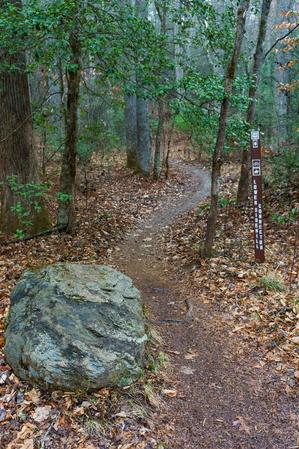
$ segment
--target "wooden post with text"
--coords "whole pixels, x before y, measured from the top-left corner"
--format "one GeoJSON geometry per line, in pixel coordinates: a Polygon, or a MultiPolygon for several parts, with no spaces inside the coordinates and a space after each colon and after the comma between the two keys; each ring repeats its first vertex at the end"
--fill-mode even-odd
{"type": "Polygon", "coordinates": [[[264,235],[263,212],[262,178],[262,159],[260,137],[260,131],[251,131],[251,137],[250,141],[251,151],[252,175],[253,204],[254,212],[254,230],[255,252],[255,258],[256,262],[261,263],[265,262],[265,242],[264,235]]]}

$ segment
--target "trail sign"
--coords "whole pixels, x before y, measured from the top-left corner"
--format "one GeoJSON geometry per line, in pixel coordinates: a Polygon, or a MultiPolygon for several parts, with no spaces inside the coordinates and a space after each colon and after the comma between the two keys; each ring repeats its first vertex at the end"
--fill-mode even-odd
{"type": "Polygon", "coordinates": [[[255,253],[255,261],[261,263],[265,262],[265,249],[263,215],[262,181],[262,157],[261,150],[260,135],[259,131],[251,131],[251,137],[250,141],[251,151],[252,175],[253,204],[254,212],[254,231],[255,253]]]}

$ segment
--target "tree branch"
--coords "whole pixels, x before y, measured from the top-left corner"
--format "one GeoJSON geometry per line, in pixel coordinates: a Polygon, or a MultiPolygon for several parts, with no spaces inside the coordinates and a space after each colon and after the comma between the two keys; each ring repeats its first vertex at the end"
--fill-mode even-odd
{"type": "Polygon", "coordinates": [[[283,36],[277,39],[275,42],[265,54],[264,59],[268,56],[271,51],[275,48],[278,43],[286,38],[297,29],[299,28],[299,23],[298,23],[287,33],[283,36]]]}

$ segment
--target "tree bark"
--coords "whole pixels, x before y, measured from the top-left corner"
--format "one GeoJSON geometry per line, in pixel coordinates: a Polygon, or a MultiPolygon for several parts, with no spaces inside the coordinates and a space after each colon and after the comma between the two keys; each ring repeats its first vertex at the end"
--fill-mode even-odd
{"type": "Polygon", "coordinates": [[[161,97],[158,101],[158,124],[156,133],[155,146],[154,167],[154,176],[155,180],[160,178],[161,170],[161,151],[162,139],[164,128],[164,105],[163,100],[161,97]]]}
{"type": "MultiPolygon", "coordinates": [[[[145,176],[149,176],[151,171],[151,140],[150,121],[148,100],[142,87],[142,75],[139,70],[137,70],[136,77],[137,88],[136,107],[137,136],[137,162],[136,171],[145,176]]],[[[137,15],[141,18],[148,18],[148,0],[136,0],[136,9],[137,15]]]]}
{"type": "Polygon", "coordinates": [[[126,139],[127,163],[127,168],[136,169],[137,165],[137,113],[136,94],[126,94],[125,97],[125,117],[126,139]]]}
{"type": "Polygon", "coordinates": [[[73,30],[70,36],[71,59],[70,59],[67,71],[67,94],[66,117],[66,135],[65,148],[62,161],[60,180],[60,193],[66,195],[59,203],[57,218],[57,226],[66,226],[68,231],[72,233],[75,222],[75,209],[74,205],[75,197],[76,172],[77,164],[77,146],[78,124],[78,113],[81,73],[80,52],[80,43],[78,37],[77,31],[73,30]]]}
{"type": "MultiPolygon", "coordinates": [[[[254,122],[255,111],[256,107],[256,96],[258,87],[260,72],[263,61],[263,49],[267,28],[267,24],[271,6],[272,0],[263,0],[261,14],[258,37],[254,57],[252,72],[252,83],[249,90],[249,102],[246,119],[248,124],[252,126],[254,122]]],[[[244,148],[242,152],[241,172],[238,186],[237,201],[238,204],[246,203],[248,199],[249,189],[250,167],[250,156],[248,148],[244,148]]]]}
{"type": "Polygon", "coordinates": [[[225,95],[221,105],[219,124],[218,132],[215,149],[213,154],[212,167],[211,196],[210,207],[203,250],[203,257],[211,257],[216,233],[216,224],[218,213],[219,181],[221,171],[223,152],[225,141],[229,107],[231,99],[233,84],[235,78],[238,61],[240,56],[243,39],[245,34],[246,14],[251,0],[243,0],[238,9],[237,15],[236,34],[233,53],[225,77],[225,95]]]}
{"type": "MultiPolygon", "coordinates": [[[[2,232],[10,234],[24,226],[11,208],[18,203],[23,203],[22,199],[17,193],[12,191],[8,178],[13,175],[19,185],[37,182],[37,162],[33,144],[33,129],[28,78],[26,72],[26,57],[24,52],[10,54],[3,47],[0,51],[0,64],[4,62],[17,67],[13,69],[0,68],[0,181],[2,182],[1,193],[0,228],[2,232]]],[[[30,232],[39,232],[49,227],[50,221],[46,210],[42,207],[39,213],[32,208],[28,218],[31,222],[30,232]]],[[[10,4],[14,5],[18,8],[23,8],[20,0],[10,0],[10,4]]],[[[4,8],[7,2],[0,0],[0,7],[4,8]]]]}
{"type": "MultiPolygon", "coordinates": [[[[161,147],[163,143],[162,141],[164,130],[165,117],[164,116],[165,110],[164,99],[161,97],[159,97],[157,102],[158,110],[158,122],[155,141],[154,167],[154,178],[159,180],[161,172],[161,147]]],[[[158,15],[160,23],[160,33],[164,40],[167,35],[167,16],[169,5],[165,2],[161,2],[156,0],[155,5],[158,15]]],[[[167,84],[167,72],[163,69],[161,76],[161,84],[167,84]]],[[[166,42],[168,47],[169,47],[168,39],[166,42]]]]}
{"type": "MultiPolygon", "coordinates": [[[[125,107],[124,116],[125,128],[126,148],[127,164],[126,162],[127,168],[136,170],[137,166],[137,111],[136,94],[128,92],[124,94],[125,107]]],[[[120,2],[124,10],[125,15],[129,10],[129,14],[132,6],[132,0],[121,0],[120,2]]],[[[129,77],[131,85],[136,85],[136,71],[133,65],[132,71],[129,77]]]]}

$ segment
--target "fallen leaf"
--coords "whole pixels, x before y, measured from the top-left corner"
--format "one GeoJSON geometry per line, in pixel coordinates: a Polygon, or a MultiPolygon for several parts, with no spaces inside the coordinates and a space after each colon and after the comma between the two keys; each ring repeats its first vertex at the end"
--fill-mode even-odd
{"type": "Polygon", "coordinates": [[[40,400],[40,398],[41,392],[34,388],[33,389],[28,392],[27,392],[25,396],[27,400],[29,400],[35,404],[38,404],[40,400]]]}
{"type": "Polygon", "coordinates": [[[18,447],[18,449],[34,449],[34,440],[32,439],[26,439],[21,446],[18,447]]]}
{"type": "Polygon", "coordinates": [[[189,367],[183,366],[181,369],[181,373],[188,375],[190,375],[194,374],[194,370],[193,369],[189,367]]]}
{"type": "Polygon", "coordinates": [[[165,389],[161,391],[163,392],[162,393],[167,396],[172,398],[177,396],[177,392],[178,391],[169,389],[165,389]]]}
{"type": "Polygon", "coordinates": [[[46,420],[49,416],[51,411],[51,407],[49,406],[46,406],[42,407],[37,407],[32,417],[36,422],[40,423],[46,420]]]}
{"type": "Polygon", "coordinates": [[[196,358],[197,356],[198,358],[198,354],[197,352],[187,351],[189,352],[185,355],[185,359],[188,360],[192,360],[196,358]]]}
{"type": "Polygon", "coordinates": [[[251,428],[248,425],[245,420],[242,416],[237,416],[237,420],[236,420],[233,422],[233,426],[239,426],[239,429],[244,432],[248,434],[248,436],[251,432],[251,428]]]}

